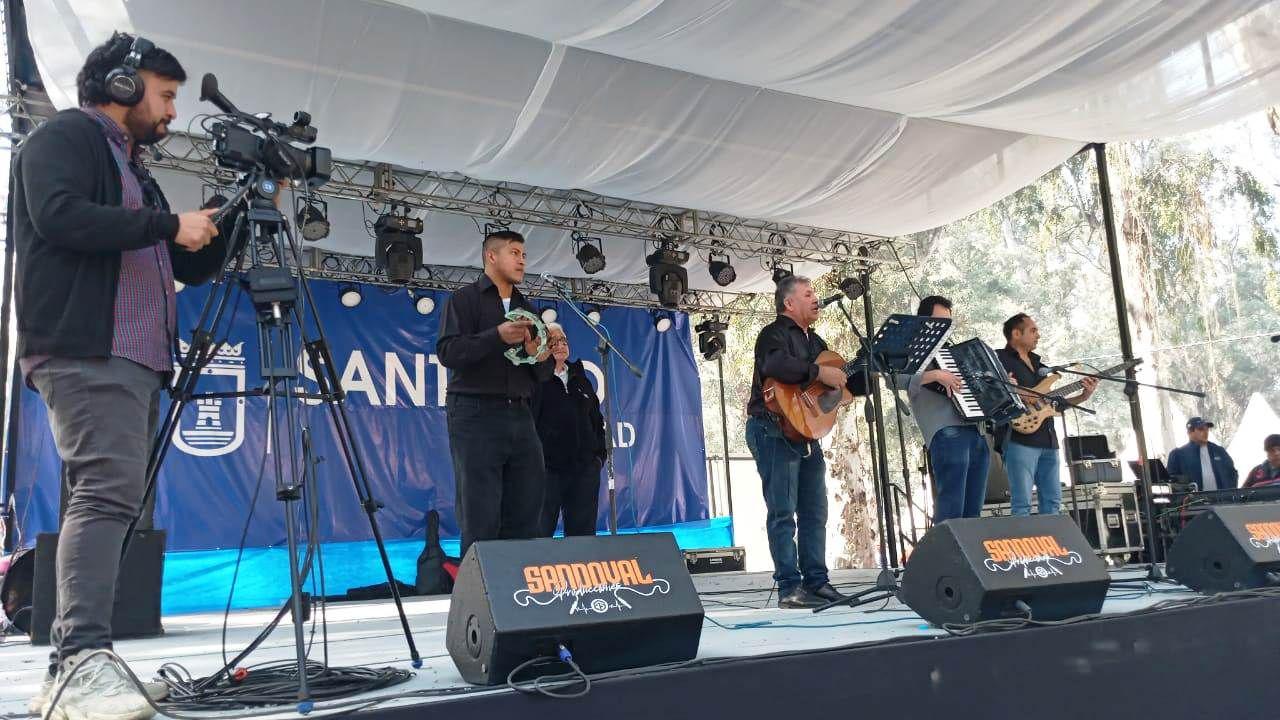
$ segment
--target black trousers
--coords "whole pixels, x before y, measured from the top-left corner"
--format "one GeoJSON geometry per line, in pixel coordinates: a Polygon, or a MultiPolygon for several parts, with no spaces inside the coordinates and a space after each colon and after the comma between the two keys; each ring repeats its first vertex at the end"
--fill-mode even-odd
{"type": "Polygon", "coordinates": [[[545,477],[542,448],[528,403],[500,397],[448,395],[446,410],[456,489],[455,510],[461,533],[461,553],[464,557],[467,550],[476,540],[536,538],[540,536],[545,477]]]}
{"type": "Polygon", "coordinates": [[[554,534],[559,516],[563,509],[565,537],[596,535],[598,513],[601,465],[592,459],[586,466],[566,471],[547,469],[546,474],[546,492],[543,506],[542,521],[543,536],[550,537],[554,534]]]}

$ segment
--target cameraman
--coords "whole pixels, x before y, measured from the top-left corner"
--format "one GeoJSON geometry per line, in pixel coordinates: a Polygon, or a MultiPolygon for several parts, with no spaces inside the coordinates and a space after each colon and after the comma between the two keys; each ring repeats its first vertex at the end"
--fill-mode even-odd
{"type": "Polygon", "coordinates": [[[90,53],[77,78],[79,108],[61,111],[29,136],[14,160],[13,225],[17,256],[16,296],[19,362],[24,376],[45,402],[53,438],[67,477],[69,499],[61,527],[56,562],[58,601],[52,628],[50,673],[30,708],[43,714],[54,682],[69,678],[55,714],[85,720],[141,720],[154,714],[147,701],[106,655],[86,658],[92,651],[111,648],[111,615],[125,530],[141,510],[146,465],[156,430],[161,393],[172,372],[176,322],[174,279],[197,285],[214,275],[225,258],[225,244],[210,217],[214,209],[175,214],[139,158],[142,149],[164,137],[175,116],[174,98],[187,74],[174,56],[142,39],[118,33],[90,53]]]}

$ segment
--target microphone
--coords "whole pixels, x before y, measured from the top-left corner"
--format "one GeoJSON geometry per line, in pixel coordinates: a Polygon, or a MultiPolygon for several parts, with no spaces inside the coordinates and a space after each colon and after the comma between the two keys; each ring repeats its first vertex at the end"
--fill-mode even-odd
{"type": "Polygon", "coordinates": [[[1040,366],[1036,371],[1036,375],[1040,378],[1044,378],[1054,373],[1058,368],[1046,366],[1040,366]]]}
{"type": "Polygon", "coordinates": [[[1275,334],[1277,335],[1272,335],[1270,339],[1272,343],[1280,343],[1280,334],[1275,334]]]}
{"type": "Polygon", "coordinates": [[[568,286],[549,274],[542,274],[541,278],[544,283],[549,285],[563,293],[570,296],[573,294],[573,290],[568,286]]]}
{"type": "Polygon", "coordinates": [[[841,300],[845,297],[843,293],[836,294],[823,299],[818,303],[818,309],[822,309],[841,300]]]}
{"type": "Polygon", "coordinates": [[[235,115],[241,114],[234,104],[221,93],[218,87],[218,82],[216,76],[211,73],[207,73],[202,77],[200,101],[209,101],[225,113],[235,115]]]}

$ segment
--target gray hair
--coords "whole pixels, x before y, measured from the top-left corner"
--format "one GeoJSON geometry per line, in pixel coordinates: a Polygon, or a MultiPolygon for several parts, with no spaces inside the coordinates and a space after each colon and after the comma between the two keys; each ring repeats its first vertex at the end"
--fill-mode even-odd
{"type": "Polygon", "coordinates": [[[775,292],[775,308],[777,313],[782,314],[785,310],[785,301],[792,295],[799,284],[803,284],[812,285],[811,280],[807,277],[795,275],[790,275],[778,281],[775,292]]]}

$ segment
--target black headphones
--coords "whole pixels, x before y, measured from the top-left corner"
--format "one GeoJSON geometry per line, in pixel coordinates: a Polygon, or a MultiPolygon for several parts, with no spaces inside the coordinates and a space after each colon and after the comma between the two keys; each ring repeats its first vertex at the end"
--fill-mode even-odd
{"type": "Polygon", "coordinates": [[[133,106],[138,104],[144,96],[145,90],[143,79],[137,73],[144,55],[155,49],[154,44],[138,35],[134,38],[127,54],[119,66],[109,71],[104,80],[104,91],[111,101],[126,106],[133,106]]]}

